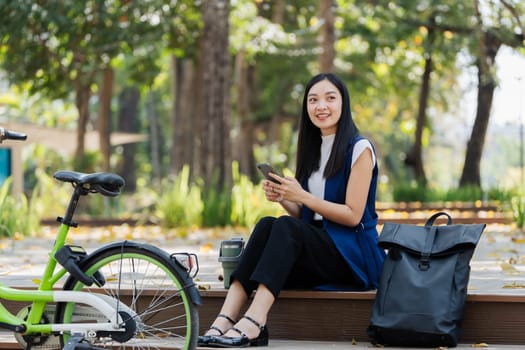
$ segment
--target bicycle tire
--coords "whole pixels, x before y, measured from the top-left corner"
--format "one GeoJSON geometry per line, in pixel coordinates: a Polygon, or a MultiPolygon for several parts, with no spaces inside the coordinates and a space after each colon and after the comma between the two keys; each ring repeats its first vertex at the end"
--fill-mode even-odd
{"type": "MultiPolygon", "coordinates": [[[[199,327],[198,308],[200,297],[192,279],[178,261],[165,252],[151,245],[126,241],[112,244],[98,250],[89,256],[82,262],[80,268],[90,277],[98,271],[105,277],[105,283],[101,288],[93,284],[90,288],[70,275],[63,287],[64,290],[79,290],[106,294],[126,305],[120,310],[132,310],[128,313],[135,313],[141,321],[135,331],[131,330],[130,339],[121,339],[103,334],[88,340],[95,346],[128,349],[140,348],[157,349],[178,349],[191,350],[196,348],[199,327]]],[[[95,309],[73,303],[62,303],[57,306],[57,323],[74,322],[85,322],[87,318],[100,318],[97,322],[108,322],[99,314],[89,312],[95,309]]],[[[70,335],[65,333],[61,337],[62,346],[66,343],[70,335]]]]}

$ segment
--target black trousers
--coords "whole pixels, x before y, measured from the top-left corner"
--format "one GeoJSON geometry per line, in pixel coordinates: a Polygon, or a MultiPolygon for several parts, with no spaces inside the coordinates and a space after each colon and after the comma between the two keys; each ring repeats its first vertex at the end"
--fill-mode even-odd
{"type": "Polygon", "coordinates": [[[299,219],[289,216],[282,216],[278,218],[272,217],[262,218],[256,225],[247,243],[246,247],[237,267],[231,276],[232,280],[238,280],[249,296],[261,283],[267,287],[276,298],[282,289],[308,289],[325,284],[351,284],[355,281],[353,274],[327,232],[322,227],[305,223],[299,219]]]}

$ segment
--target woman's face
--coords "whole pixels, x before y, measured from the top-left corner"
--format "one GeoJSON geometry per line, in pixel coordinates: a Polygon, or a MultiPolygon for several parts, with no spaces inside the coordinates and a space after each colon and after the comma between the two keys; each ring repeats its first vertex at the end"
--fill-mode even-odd
{"type": "Polygon", "coordinates": [[[323,136],[335,134],[342,110],[342,97],[337,87],[328,80],[325,79],[313,85],[307,95],[307,109],[310,119],[314,125],[320,129],[323,136]]]}

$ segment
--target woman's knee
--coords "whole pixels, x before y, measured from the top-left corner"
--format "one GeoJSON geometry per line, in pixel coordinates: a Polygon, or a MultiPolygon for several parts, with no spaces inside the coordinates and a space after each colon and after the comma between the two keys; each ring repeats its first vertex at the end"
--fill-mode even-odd
{"type": "Polygon", "coordinates": [[[273,224],[277,218],[268,216],[269,217],[264,217],[259,220],[256,224],[251,234],[250,239],[256,239],[264,237],[263,240],[266,240],[272,229],[273,224]]]}
{"type": "Polygon", "coordinates": [[[300,241],[305,233],[304,226],[303,222],[299,219],[294,217],[288,216],[282,216],[277,218],[273,224],[272,229],[272,234],[274,233],[278,234],[282,238],[291,238],[296,240],[299,239],[300,241]]]}
{"type": "Polygon", "coordinates": [[[256,224],[255,228],[262,228],[271,227],[273,224],[277,219],[276,217],[270,216],[265,216],[267,217],[262,217],[256,224]]]}

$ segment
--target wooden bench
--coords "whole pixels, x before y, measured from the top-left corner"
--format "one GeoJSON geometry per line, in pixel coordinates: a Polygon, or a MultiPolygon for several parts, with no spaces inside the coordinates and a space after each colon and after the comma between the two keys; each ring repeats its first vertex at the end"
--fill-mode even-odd
{"type": "MultiPolygon", "coordinates": [[[[321,341],[351,341],[368,342],[366,331],[369,323],[371,307],[375,297],[375,291],[365,292],[304,291],[282,291],[270,313],[268,323],[271,339],[321,341]]],[[[519,295],[469,294],[467,298],[461,343],[516,344],[525,344],[525,294],[519,295]]],[[[200,291],[203,304],[199,309],[200,323],[200,334],[204,333],[219,312],[227,292],[223,287],[200,291]]],[[[7,302],[3,304],[12,312],[19,310],[23,303],[7,302]]],[[[16,344],[12,343],[0,348],[16,348],[16,344]]],[[[163,314],[162,317],[170,318],[170,314],[163,314]]]]}
{"type": "MultiPolygon", "coordinates": [[[[271,338],[276,339],[324,341],[352,341],[367,342],[368,338],[366,332],[369,322],[371,309],[375,296],[375,292],[294,291],[283,291],[270,312],[268,323],[271,338]]],[[[514,344],[525,344],[525,295],[498,295],[468,294],[463,325],[463,332],[460,342],[465,343],[514,344]]],[[[227,291],[222,289],[201,290],[203,304],[200,308],[200,334],[204,333],[219,311],[227,291]]]]}

